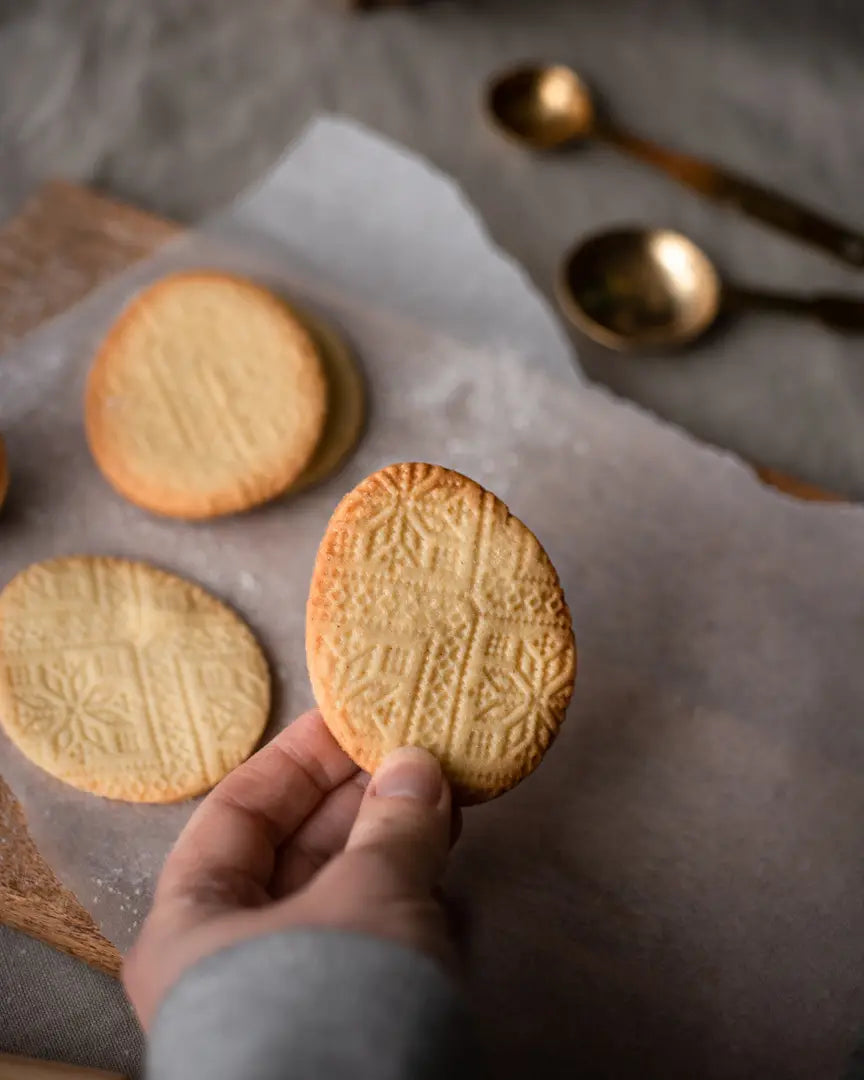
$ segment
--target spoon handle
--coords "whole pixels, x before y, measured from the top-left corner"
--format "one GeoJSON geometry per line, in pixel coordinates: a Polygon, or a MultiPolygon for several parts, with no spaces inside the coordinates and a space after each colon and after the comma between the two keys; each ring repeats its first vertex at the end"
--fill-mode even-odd
{"type": "Polygon", "coordinates": [[[604,124],[597,127],[596,134],[630,155],[659,169],[686,186],[714,200],[730,204],[748,215],[829,253],[854,267],[864,268],[864,234],[851,230],[790,198],[698,158],[665,148],[631,133],[604,124]]]}
{"type": "Polygon", "coordinates": [[[756,308],[763,311],[772,311],[812,317],[832,329],[848,332],[864,332],[864,299],[827,294],[810,296],[780,293],[734,287],[726,287],[723,300],[728,308],[756,308]]]}

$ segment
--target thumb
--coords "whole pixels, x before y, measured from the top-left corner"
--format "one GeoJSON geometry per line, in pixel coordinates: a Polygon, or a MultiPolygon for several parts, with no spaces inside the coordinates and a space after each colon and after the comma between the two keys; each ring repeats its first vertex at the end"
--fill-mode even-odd
{"type": "Polygon", "coordinates": [[[380,911],[393,901],[428,899],[444,868],[449,848],[451,801],[449,786],[435,757],[423,749],[407,746],[388,755],[370,780],[343,853],[323,868],[308,891],[318,899],[338,902],[360,911],[380,911]]]}
{"type": "Polygon", "coordinates": [[[448,854],[451,823],[451,792],[437,759],[429,752],[418,747],[405,747],[389,754],[376,771],[369,784],[346,845],[346,853],[379,858],[387,864],[388,876],[404,895],[425,895],[434,887],[443,871],[448,854]]]}
{"type": "Polygon", "coordinates": [[[389,939],[417,949],[448,965],[454,961],[444,913],[433,892],[447,860],[451,827],[451,791],[436,758],[420,748],[403,748],[387,756],[369,783],[344,851],[323,867],[301,895],[286,901],[296,913],[298,903],[302,908],[301,923],[338,927],[389,939]]]}

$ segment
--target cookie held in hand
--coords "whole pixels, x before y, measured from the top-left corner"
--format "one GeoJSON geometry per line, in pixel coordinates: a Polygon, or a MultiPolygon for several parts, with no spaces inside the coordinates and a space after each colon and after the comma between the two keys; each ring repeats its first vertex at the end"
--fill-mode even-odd
{"type": "Polygon", "coordinates": [[[317,702],[334,737],[358,765],[372,772],[388,752],[405,744],[424,746],[439,758],[461,803],[489,800],[514,786],[537,766],[562,723],[573,688],[577,658],[570,617],[555,569],[534,535],[498,498],[464,476],[436,465],[396,464],[371,475],[341,501],[331,519],[317,555],[307,609],[306,644],[309,672],[317,702]]]}
{"type": "Polygon", "coordinates": [[[308,333],[286,305],[268,291],[244,279],[206,270],[171,274],[136,296],[109,332],[96,356],[87,383],[84,421],[91,452],[106,479],[130,501],[159,514],[189,519],[206,518],[243,511],[281,495],[298,479],[312,459],[322,433],[327,405],[326,383],[317,349],[308,333]]]}
{"type": "Polygon", "coordinates": [[[0,594],[0,721],[10,739],[27,758],[56,778],[82,790],[120,800],[144,802],[170,802],[194,796],[210,788],[250,754],[264,731],[270,708],[270,682],[266,661],[251,631],[239,617],[199,586],[143,563],[104,557],[69,557],[33,564],[13,578],[0,594]]]}

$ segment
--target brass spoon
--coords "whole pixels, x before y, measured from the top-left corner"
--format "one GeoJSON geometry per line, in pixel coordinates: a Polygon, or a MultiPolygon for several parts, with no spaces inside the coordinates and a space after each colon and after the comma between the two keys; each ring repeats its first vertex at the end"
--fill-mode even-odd
{"type": "Polygon", "coordinates": [[[651,164],[684,185],[712,199],[732,205],[752,217],[826,251],[854,267],[864,267],[864,234],[848,229],[789,198],[703,160],[659,146],[598,117],[588,88],[575,72],[564,65],[528,65],[495,76],[487,89],[486,104],[491,120],[511,139],[535,149],[546,150],[591,137],[604,140],[645,163],[651,164]]]}
{"type": "Polygon", "coordinates": [[[567,317],[590,338],[610,348],[623,351],[645,348],[675,348],[689,343],[707,331],[722,310],[752,308],[812,317],[836,330],[864,332],[864,300],[830,295],[797,295],[754,290],[722,282],[714,266],[705,253],[684,235],[665,229],[634,228],[608,230],[587,239],[565,257],[558,280],[558,298],[567,317]]]}

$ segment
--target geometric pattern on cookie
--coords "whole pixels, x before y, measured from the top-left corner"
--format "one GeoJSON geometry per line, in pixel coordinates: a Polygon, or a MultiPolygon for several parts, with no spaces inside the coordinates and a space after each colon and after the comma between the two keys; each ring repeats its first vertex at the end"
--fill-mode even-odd
{"type": "Polygon", "coordinates": [[[421,745],[438,756],[460,802],[478,802],[511,788],[536,767],[562,722],[573,688],[577,658],[570,617],[555,569],[535,536],[498,498],[464,476],[438,466],[414,463],[394,465],[370,476],[344,498],[331,518],[315,563],[307,610],[307,662],[316,699],[332,735],[358,766],[372,772],[388,752],[402,745],[421,745]]]}
{"type": "Polygon", "coordinates": [[[270,703],[270,681],[266,661],[251,631],[237,615],[200,587],[143,563],[104,557],[69,557],[34,564],[17,575],[0,593],[0,721],[10,739],[29,759],[56,778],[85,791],[117,799],[146,802],[169,802],[197,795],[211,787],[250,754],[266,727],[270,703]]]}
{"type": "Polygon", "coordinates": [[[85,405],[85,426],[91,451],[103,475],[125,498],[156,513],[188,519],[205,518],[246,510],[286,492],[311,461],[323,429],[327,405],[327,389],[318,353],[307,331],[284,303],[271,293],[247,280],[209,270],[173,274],[150,286],[132,300],[107,335],[96,356],[88,378],[85,405]]]}

